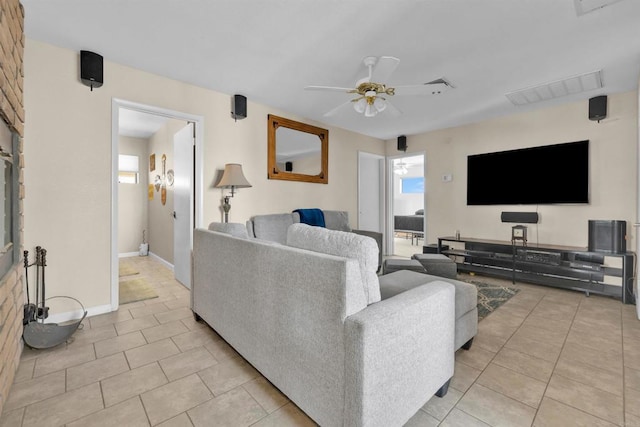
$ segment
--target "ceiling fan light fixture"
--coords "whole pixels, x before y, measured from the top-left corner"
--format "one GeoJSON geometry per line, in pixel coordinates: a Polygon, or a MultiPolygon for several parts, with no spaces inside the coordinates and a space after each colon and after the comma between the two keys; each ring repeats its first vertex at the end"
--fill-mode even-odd
{"type": "Polygon", "coordinates": [[[381,98],[376,98],[373,105],[377,111],[377,112],[381,112],[385,110],[387,106],[387,104],[385,100],[381,98]]]}
{"type": "Polygon", "coordinates": [[[367,103],[365,109],[364,113],[365,117],[374,117],[376,116],[378,111],[369,103],[367,103]]]}
{"type": "Polygon", "coordinates": [[[354,103],[354,110],[360,114],[364,113],[367,103],[365,99],[363,98],[360,99],[354,103]]]}

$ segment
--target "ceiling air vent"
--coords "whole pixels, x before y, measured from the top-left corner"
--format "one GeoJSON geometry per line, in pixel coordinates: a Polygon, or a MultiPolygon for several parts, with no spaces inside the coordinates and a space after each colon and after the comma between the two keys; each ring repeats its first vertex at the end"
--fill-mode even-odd
{"type": "Polygon", "coordinates": [[[514,105],[519,106],[574,94],[589,91],[603,87],[601,74],[601,70],[588,73],[566,78],[532,87],[519,90],[505,94],[505,95],[514,105]]]}
{"type": "Polygon", "coordinates": [[[580,16],[594,11],[605,7],[622,0],[574,0],[577,15],[580,16]]]}

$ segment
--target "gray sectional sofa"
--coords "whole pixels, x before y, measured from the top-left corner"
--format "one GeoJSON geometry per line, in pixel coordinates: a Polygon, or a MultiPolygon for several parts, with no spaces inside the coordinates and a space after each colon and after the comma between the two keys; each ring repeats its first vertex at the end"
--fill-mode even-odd
{"type": "MultiPolygon", "coordinates": [[[[454,285],[437,279],[425,285],[417,284],[423,274],[398,271],[398,281],[407,273],[414,273],[412,288],[382,300],[377,274],[378,250],[373,238],[298,223],[287,226],[284,243],[249,237],[241,224],[218,224],[209,227],[220,231],[194,230],[194,277],[191,296],[193,313],[204,320],[260,372],[318,424],[324,426],[399,426],[404,424],[435,394],[444,396],[454,368],[454,285]]],[[[388,283],[394,281],[392,273],[385,278],[388,283]]],[[[260,227],[253,221],[254,235],[260,227]]]]}

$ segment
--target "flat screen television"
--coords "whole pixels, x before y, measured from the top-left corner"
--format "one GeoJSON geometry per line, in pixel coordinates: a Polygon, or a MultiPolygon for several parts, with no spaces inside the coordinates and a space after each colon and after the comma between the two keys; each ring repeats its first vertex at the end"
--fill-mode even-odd
{"type": "Polygon", "coordinates": [[[560,204],[589,204],[589,140],[581,141],[474,155],[469,155],[467,160],[467,205],[560,204]]]}

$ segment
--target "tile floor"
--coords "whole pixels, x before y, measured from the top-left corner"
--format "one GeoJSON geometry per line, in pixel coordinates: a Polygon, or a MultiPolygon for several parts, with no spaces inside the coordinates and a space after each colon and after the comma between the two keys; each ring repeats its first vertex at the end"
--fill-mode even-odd
{"type": "MultiPolygon", "coordinates": [[[[15,382],[0,418],[0,426],[217,426],[306,426],[315,424],[205,325],[195,322],[189,309],[189,292],[174,280],[170,271],[148,257],[124,259],[156,286],[159,298],[122,306],[117,312],[88,318],[72,343],[54,349],[37,351],[25,348],[15,382]]],[[[636,318],[635,307],[612,299],[532,285],[517,284],[520,292],[479,324],[479,332],[470,351],[460,350],[456,355],[455,374],[447,395],[441,399],[434,397],[408,422],[406,426],[640,426],[640,322],[636,318]]],[[[510,284],[500,280],[476,276],[479,281],[510,284]]]]}

